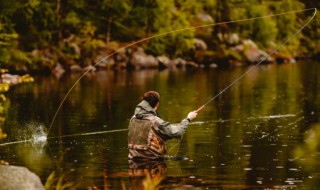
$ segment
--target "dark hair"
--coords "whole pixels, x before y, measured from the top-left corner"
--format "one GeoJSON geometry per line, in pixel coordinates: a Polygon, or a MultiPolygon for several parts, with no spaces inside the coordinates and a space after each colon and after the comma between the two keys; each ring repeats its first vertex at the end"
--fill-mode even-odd
{"type": "Polygon", "coordinates": [[[147,101],[153,109],[156,105],[160,100],[160,96],[158,92],[154,91],[149,91],[145,93],[144,92],[143,99],[143,100],[147,101]]]}

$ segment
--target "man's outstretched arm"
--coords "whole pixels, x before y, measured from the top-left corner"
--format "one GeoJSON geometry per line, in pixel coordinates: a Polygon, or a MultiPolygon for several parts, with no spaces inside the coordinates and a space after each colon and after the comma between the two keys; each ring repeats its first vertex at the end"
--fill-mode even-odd
{"type": "Polygon", "coordinates": [[[156,131],[161,137],[166,139],[177,138],[181,137],[185,132],[190,122],[191,121],[196,118],[197,114],[196,112],[190,112],[187,117],[187,118],[182,120],[179,124],[172,124],[161,119],[162,118],[157,118],[155,122],[155,129],[156,131]]]}

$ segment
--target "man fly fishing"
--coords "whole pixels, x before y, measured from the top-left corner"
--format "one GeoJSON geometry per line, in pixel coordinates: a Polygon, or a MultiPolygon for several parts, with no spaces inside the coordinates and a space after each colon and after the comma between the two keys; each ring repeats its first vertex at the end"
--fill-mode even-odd
{"type": "Polygon", "coordinates": [[[150,91],[143,94],[143,101],[138,104],[135,110],[134,116],[130,119],[128,137],[129,159],[134,160],[163,160],[164,156],[167,151],[166,145],[166,141],[173,138],[177,138],[182,137],[186,130],[190,121],[196,118],[197,114],[195,111],[189,113],[186,119],[183,119],[180,124],[176,125],[171,124],[163,120],[156,111],[159,106],[160,96],[158,92],[150,91]]]}

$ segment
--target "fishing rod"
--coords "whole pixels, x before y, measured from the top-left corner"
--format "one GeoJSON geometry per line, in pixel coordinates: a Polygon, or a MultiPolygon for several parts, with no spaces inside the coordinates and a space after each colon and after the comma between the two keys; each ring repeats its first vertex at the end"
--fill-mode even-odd
{"type": "Polygon", "coordinates": [[[317,12],[317,9],[315,8],[311,8],[314,9],[314,13],[312,17],[297,31],[292,35],[285,41],[275,49],[269,54],[264,57],[261,61],[256,64],[243,74],[235,80],[229,85],[226,87],[216,95],[212,98],[209,100],[195,111],[196,113],[200,111],[212,101],[216,99],[218,97],[235,84],[245,76],[252,71],[258,67],[261,63],[265,61],[271,56],[275,53],[288,42],[304,29],[314,18],[317,12]]]}
{"type": "MultiPolygon", "coordinates": [[[[106,56],[97,62],[89,69],[82,74],[75,82],[71,87],[64,97],[57,109],[52,120],[47,133],[48,135],[50,131],[59,112],[62,107],[63,103],[64,103],[71,92],[74,88],[85,75],[91,71],[98,65],[109,58],[110,57],[121,51],[126,49],[127,48],[137,44],[154,38],[184,31],[201,28],[225,24],[229,24],[233,23],[249,21],[265,18],[267,18],[284,15],[294,13],[303,12],[311,10],[316,10],[316,8],[309,8],[307,9],[299,10],[295,11],[291,11],[282,13],[275,14],[263,16],[251,18],[231,21],[222,22],[196,26],[192,27],[188,27],[181,29],[171,31],[158,34],[145,38],[139,40],[135,42],[128,44],[128,45],[121,48],[106,56]]],[[[210,100],[205,104],[197,110],[197,112],[199,111],[209,103],[213,100],[220,95],[220,92],[217,96],[210,100]]],[[[221,95],[223,92],[222,90],[221,95]]]]}

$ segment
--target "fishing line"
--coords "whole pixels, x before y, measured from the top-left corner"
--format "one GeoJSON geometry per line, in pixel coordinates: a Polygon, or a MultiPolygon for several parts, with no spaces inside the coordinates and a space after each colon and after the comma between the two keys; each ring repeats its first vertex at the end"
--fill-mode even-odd
{"type": "MultiPolygon", "coordinates": [[[[303,12],[311,10],[315,10],[315,13],[316,13],[316,8],[308,8],[310,9],[306,9],[275,14],[257,17],[245,19],[241,19],[232,21],[228,21],[224,22],[201,25],[193,27],[188,27],[181,29],[171,31],[158,34],[139,40],[121,48],[110,54],[106,56],[99,61],[97,62],[80,76],[71,87],[64,97],[56,111],[53,118],[47,133],[48,135],[50,131],[59,112],[63,104],[66,100],[69,95],[74,88],[79,82],[87,73],[91,71],[98,65],[110,57],[119,52],[126,49],[127,48],[139,43],[158,37],[180,32],[193,29],[202,28],[219,25],[226,24],[241,22],[256,20],[260,19],[267,18],[284,15],[294,13],[303,12]]],[[[217,96],[213,98],[197,110],[198,111],[199,111],[209,103],[221,94],[224,92],[220,92],[217,96]]],[[[314,14],[312,18],[308,23],[312,20],[315,15],[315,14],[314,14]]],[[[305,25],[303,28],[298,31],[300,31],[305,27],[305,25]]],[[[271,55],[273,54],[269,54],[269,56],[271,55]]],[[[234,84],[230,85],[231,86],[234,84]]]]}
{"type": "Polygon", "coordinates": [[[81,136],[86,136],[100,134],[112,133],[128,131],[128,129],[119,129],[117,130],[100,131],[93,132],[83,133],[68,135],[59,136],[51,137],[46,137],[45,140],[40,141],[36,141],[36,139],[32,138],[27,140],[23,140],[10,142],[0,144],[0,147],[14,144],[17,144],[29,142],[35,143],[34,142],[40,143],[45,141],[46,140],[60,138],[70,137],[81,136]]]}
{"type": "MultiPolygon", "coordinates": [[[[243,74],[226,87],[216,95],[212,98],[210,99],[204,104],[196,110],[195,111],[195,112],[199,112],[200,111],[212,101],[216,99],[218,97],[235,84],[245,76],[253,70],[272,55],[276,52],[298,34],[313,20],[317,12],[317,10],[316,8],[312,8],[310,9],[305,9],[305,11],[310,10],[314,10],[314,13],[312,17],[297,31],[293,34],[286,40],[280,45],[270,53],[266,56],[259,62],[256,64],[243,74]]],[[[178,140],[178,141],[176,145],[172,146],[175,147],[181,143],[183,136],[178,140]]],[[[178,149],[176,153],[176,155],[178,151],[180,146],[178,146],[178,149]]]]}
{"type": "Polygon", "coordinates": [[[57,137],[48,137],[48,139],[62,138],[69,137],[82,136],[86,136],[100,134],[112,133],[119,132],[128,131],[128,129],[120,129],[116,130],[102,131],[93,132],[83,133],[81,133],[77,134],[65,135],[57,137]]]}

